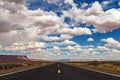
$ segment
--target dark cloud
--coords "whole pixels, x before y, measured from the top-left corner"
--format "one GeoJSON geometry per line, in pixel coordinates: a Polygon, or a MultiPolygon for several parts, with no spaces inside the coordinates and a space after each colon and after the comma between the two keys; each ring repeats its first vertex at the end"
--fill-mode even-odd
{"type": "Polygon", "coordinates": [[[7,0],[5,1],[13,2],[17,4],[24,4],[26,0],[7,0]]]}
{"type": "Polygon", "coordinates": [[[56,25],[56,22],[49,20],[45,21],[38,21],[34,24],[37,26],[44,27],[52,27],[56,25]]]}
{"type": "Polygon", "coordinates": [[[24,30],[24,27],[20,26],[21,25],[14,24],[12,25],[11,23],[3,21],[0,21],[0,32],[8,32],[12,30],[24,30]]]}
{"type": "Polygon", "coordinates": [[[8,32],[12,29],[8,26],[10,26],[10,23],[8,22],[0,21],[0,32],[8,32]]]}

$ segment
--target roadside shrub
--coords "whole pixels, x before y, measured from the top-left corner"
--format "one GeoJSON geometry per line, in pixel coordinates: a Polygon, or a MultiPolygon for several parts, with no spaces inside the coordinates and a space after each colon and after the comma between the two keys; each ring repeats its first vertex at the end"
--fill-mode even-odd
{"type": "Polygon", "coordinates": [[[92,61],[87,64],[89,65],[98,66],[99,64],[99,62],[97,61],[92,61]]]}
{"type": "Polygon", "coordinates": [[[0,64],[0,70],[5,69],[9,69],[13,68],[22,67],[22,64],[0,64]]]}
{"type": "Polygon", "coordinates": [[[120,62],[113,62],[113,65],[118,66],[120,66],[120,62]]]}

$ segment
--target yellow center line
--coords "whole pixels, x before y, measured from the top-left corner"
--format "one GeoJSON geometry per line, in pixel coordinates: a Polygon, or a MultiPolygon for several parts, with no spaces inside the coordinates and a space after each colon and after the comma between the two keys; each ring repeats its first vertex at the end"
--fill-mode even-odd
{"type": "Polygon", "coordinates": [[[59,68],[57,72],[59,74],[61,74],[61,70],[59,68]]]}
{"type": "Polygon", "coordinates": [[[58,63],[58,68],[57,73],[60,74],[61,74],[60,65],[58,63]]]}

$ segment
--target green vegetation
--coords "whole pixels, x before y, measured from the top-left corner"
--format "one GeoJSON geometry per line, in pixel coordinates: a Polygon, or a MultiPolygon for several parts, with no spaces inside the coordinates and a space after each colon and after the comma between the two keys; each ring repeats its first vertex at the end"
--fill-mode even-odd
{"type": "Polygon", "coordinates": [[[30,67],[31,66],[32,67],[45,65],[52,64],[51,62],[27,62],[13,63],[5,63],[1,62],[0,65],[0,70],[4,70],[9,69],[23,67],[30,67]]]}
{"type": "Polygon", "coordinates": [[[98,66],[99,64],[99,62],[97,61],[90,61],[92,62],[88,62],[88,65],[98,66]]]}
{"type": "Polygon", "coordinates": [[[49,64],[53,64],[53,62],[0,62],[0,74],[3,74],[11,72],[23,70],[29,68],[42,66],[49,65],[49,64]]]}
{"type": "Polygon", "coordinates": [[[22,67],[22,64],[10,64],[6,63],[8,64],[3,63],[5,64],[0,64],[0,70],[3,69],[7,69],[11,68],[22,67]]]}
{"type": "Polygon", "coordinates": [[[110,66],[115,66],[120,67],[120,62],[114,61],[98,61],[94,60],[96,61],[89,61],[77,62],[64,62],[67,64],[79,65],[83,66],[87,65],[85,66],[107,66],[105,65],[110,66]]]}
{"type": "Polygon", "coordinates": [[[120,66],[120,62],[113,62],[113,65],[118,66],[120,66]]]}
{"type": "Polygon", "coordinates": [[[111,73],[115,74],[120,75],[120,61],[98,61],[94,60],[96,61],[90,61],[76,62],[65,62],[65,64],[76,66],[86,67],[89,68],[102,71],[105,72],[111,73]]]}
{"type": "Polygon", "coordinates": [[[42,64],[39,62],[24,62],[22,63],[0,63],[0,70],[7,69],[9,69],[21,67],[34,66],[42,64]]]}

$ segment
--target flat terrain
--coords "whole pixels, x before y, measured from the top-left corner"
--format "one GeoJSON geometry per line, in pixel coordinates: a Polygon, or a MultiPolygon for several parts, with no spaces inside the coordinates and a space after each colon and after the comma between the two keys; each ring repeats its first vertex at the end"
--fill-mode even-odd
{"type": "Polygon", "coordinates": [[[83,67],[92,69],[100,71],[109,73],[117,75],[120,75],[120,62],[112,61],[90,61],[86,62],[67,62],[66,64],[74,66],[83,67]]]}
{"type": "Polygon", "coordinates": [[[120,77],[118,76],[114,76],[110,75],[97,72],[85,69],[78,67],[76,67],[64,64],[55,63],[55,64],[48,65],[43,67],[39,67],[29,70],[27,70],[22,72],[6,75],[2,76],[1,74],[0,79],[1,80],[120,80],[120,77]]]}
{"type": "MultiPolygon", "coordinates": [[[[3,69],[0,69],[0,75],[8,73],[22,70],[36,67],[48,65],[53,63],[37,63],[33,62],[35,63],[31,62],[33,63],[29,62],[30,63],[26,62],[28,63],[22,63],[21,62],[22,66],[14,67],[10,68],[9,65],[6,69],[5,67],[5,65],[3,69]]],[[[10,65],[14,63],[9,63],[10,65]]],[[[6,63],[5,63],[3,64],[8,64],[6,63]]]]}

